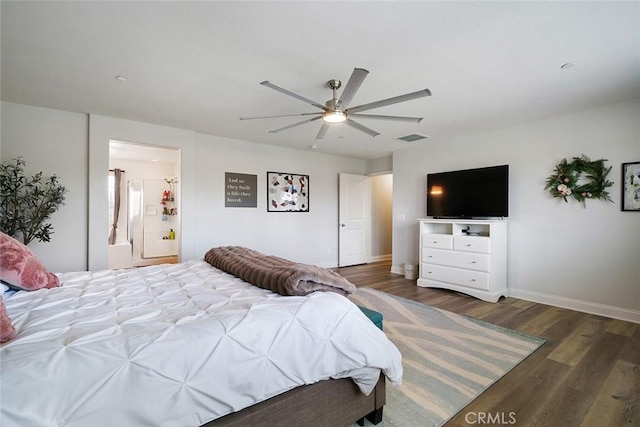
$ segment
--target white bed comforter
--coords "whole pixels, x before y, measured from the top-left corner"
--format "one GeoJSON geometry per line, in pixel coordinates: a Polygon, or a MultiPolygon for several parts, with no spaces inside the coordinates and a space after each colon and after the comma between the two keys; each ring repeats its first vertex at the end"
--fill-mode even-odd
{"type": "Polygon", "coordinates": [[[396,347],[348,299],[333,293],[314,293],[304,297],[284,297],[256,287],[214,268],[203,261],[190,261],[182,264],[154,266],[137,269],[59,274],[62,287],[31,292],[19,292],[4,301],[18,333],[17,337],[0,348],[0,423],[3,427],[18,426],[198,426],[298,386],[330,378],[352,377],[364,393],[371,392],[382,369],[392,383],[399,385],[402,375],[401,356],[396,347]]]}

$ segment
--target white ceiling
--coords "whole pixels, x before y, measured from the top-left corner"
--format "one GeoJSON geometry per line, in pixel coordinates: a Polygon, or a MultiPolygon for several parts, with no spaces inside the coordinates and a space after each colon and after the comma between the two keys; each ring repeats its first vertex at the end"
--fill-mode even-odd
{"type": "Polygon", "coordinates": [[[399,2],[308,2],[184,2],[23,2],[1,1],[1,94],[4,101],[85,113],[92,113],[189,129],[208,134],[308,150],[315,143],[319,152],[369,159],[387,156],[394,150],[431,141],[407,143],[396,138],[417,132],[435,139],[448,138],[603,105],[640,98],[640,2],[399,2]],[[346,83],[354,67],[366,68],[371,72],[352,101],[352,106],[428,88],[434,96],[372,110],[366,113],[425,117],[420,124],[363,119],[361,123],[381,133],[375,139],[345,125],[332,126],[322,141],[314,141],[321,123],[317,121],[275,134],[267,132],[301,120],[296,117],[240,121],[239,116],[288,114],[319,111],[311,106],[258,84],[264,79],[322,104],[332,96],[325,82],[336,77],[346,83]],[[562,63],[574,63],[573,68],[561,69],[562,63]],[[124,83],[114,79],[119,75],[128,77],[124,83]]]}

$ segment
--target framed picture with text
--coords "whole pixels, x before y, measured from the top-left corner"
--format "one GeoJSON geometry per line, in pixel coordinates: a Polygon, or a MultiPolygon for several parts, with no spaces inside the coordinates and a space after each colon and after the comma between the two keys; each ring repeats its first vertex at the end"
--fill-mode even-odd
{"type": "Polygon", "coordinates": [[[253,208],[257,207],[257,175],[246,174],[229,172],[225,172],[225,207],[248,207],[253,208]]]}
{"type": "Polygon", "coordinates": [[[621,205],[621,211],[633,211],[640,212],[640,161],[638,162],[622,163],[621,205]]]}
{"type": "Polygon", "coordinates": [[[267,172],[267,212],[309,212],[309,177],[308,175],[279,172],[267,172]]]}

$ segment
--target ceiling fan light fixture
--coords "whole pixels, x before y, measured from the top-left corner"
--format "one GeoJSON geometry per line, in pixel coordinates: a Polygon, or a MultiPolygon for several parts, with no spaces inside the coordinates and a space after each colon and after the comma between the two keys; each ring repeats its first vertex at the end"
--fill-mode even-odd
{"type": "Polygon", "coordinates": [[[333,110],[331,111],[326,111],[322,114],[322,118],[325,123],[333,124],[337,123],[341,123],[345,121],[346,121],[347,117],[346,113],[340,110],[333,110]]]}
{"type": "Polygon", "coordinates": [[[333,96],[323,105],[317,102],[278,86],[266,80],[260,84],[322,110],[322,112],[249,117],[240,117],[241,120],[295,116],[312,116],[312,117],[268,132],[276,133],[311,122],[322,119],[322,124],[315,139],[319,141],[323,138],[330,126],[326,125],[345,123],[351,127],[372,137],[379,135],[379,133],[357,122],[359,118],[374,119],[418,123],[423,119],[419,117],[411,117],[368,114],[361,114],[362,112],[431,95],[430,89],[426,89],[352,107],[350,104],[363,81],[369,72],[362,68],[355,67],[340,97],[337,96],[337,90],[342,86],[342,82],[337,79],[327,81],[327,87],[332,90],[333,96]]]}

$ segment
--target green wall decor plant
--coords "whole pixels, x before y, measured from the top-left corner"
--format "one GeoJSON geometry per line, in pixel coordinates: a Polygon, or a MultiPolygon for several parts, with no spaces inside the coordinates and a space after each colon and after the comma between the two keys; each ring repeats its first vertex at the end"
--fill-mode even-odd
{"type": "Polygon", "coordinates": [[[598,199],[613,202],[606,189],[614,184],[606,178],[612,167],[605,167],[605,159],[593,161],[587,156],[583,154],[579,157],[574,157],[570,163],[565,158],[559,163],[555,167],[554,173],[547,178],[545,182],[545,189],[554,197],[558,197],[563,198],[566,203],[569,196],[586,206],[585,201],[588,199],[598,199]]]}
{"type": "Polygon", "coordinates": [[[56,175],[43,179],[43,173],[39,172],[29,178],[25,177],[24,168],[26,162],[19,157],[10,162],[0,164],[0,230],[6,234],[20,240],[27,246],[34,238],[40,241],[49,242],[54,229],[48,221],[53,213],[64,203],[66,188],[60,184],[56,175]]]}

